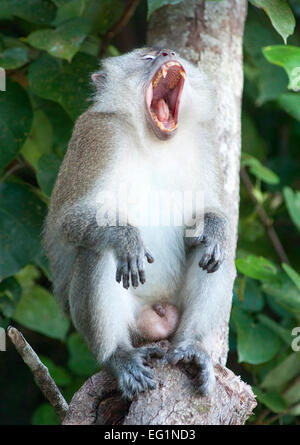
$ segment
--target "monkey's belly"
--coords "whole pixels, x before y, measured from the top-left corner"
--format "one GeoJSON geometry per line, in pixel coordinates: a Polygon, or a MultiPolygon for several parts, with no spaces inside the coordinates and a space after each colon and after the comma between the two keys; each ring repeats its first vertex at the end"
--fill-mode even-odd
{"type": "Polygon", "coordinates": [[[176,297],[181,286],[185,263],[185,252],[182,232],[182,228],[170,227],[152,227],[148,228],[140,228],[143,241],[145,245],[150,251],[155,260],[151,265],[146,262],[145,269],[146,281],[144,285],[139,285],[137,289],[132,289],[133,294],[148,304],[167,302],[176,304],[176,297]]]}
{"type": "Polygon", "coordinates": [[[173,305],[165,303],[157,303],[152,306],[144,306],[138,316],[136,324],[136,328],[138,333],[143,339],[153,341],[161,340],[166,339],[172,335],[176,330],[179,323],[180,318],[180,314],[178,308],[173,305]]]}

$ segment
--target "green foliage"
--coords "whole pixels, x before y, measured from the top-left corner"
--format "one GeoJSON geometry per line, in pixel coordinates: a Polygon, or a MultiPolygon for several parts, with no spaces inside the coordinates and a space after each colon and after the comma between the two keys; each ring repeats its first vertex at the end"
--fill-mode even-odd
{"type": "MultiPolygon", "coordinates": [[[[47,344],[46,356],[40,356],[68,401],[87,377],[98,371],[98,366],[81,337],[72,330],[69,319],[63,316],[51,293],[49,269],[40,243],[42,227],[50,195],[76,119],[91,104],[90,74],[98,68],[98,54],[103,36],[119,19],[124,7],[124,0],[0,0],[0,66],[7,70],[7,90],[0,94],[0,325],[5,327],[13,320],[47,344]]],[[[258,205],[254,205],[247,188],[241,183],[239,234],[236,265],[238,273],[233,295],[233,308],[230,326],[231,363],[239,362],[238,371],[243,367],[245,377],[254,388],[259,404],[255,417],[263,423],[293,423],[300,414],[300,354],[291,349],[292,329],[300,324],[300,259],[298,249],[300,238],[300,151],[300,49],[300,9],[298,0],[252,0],[249,4],[244,40],[244,63],[245,83],[242,116],[242,164],[253,184],[253,195],[268,215],[268,221],[262,221],[258,205]],[[280,256],[270,233],[270,224],[274,228],[289,259],[290,265],[280,256]],[[281,42],[289,37],[289,46],[281,42]]],[[[43,403],[37,406],[32,416],[33,425],[50,425],[60,423],[51,406],[43,403]]],[[[139,8],[131,23],[130,42],[146,25],[146,6],[141,1],[139,8]]],[[[169,4],[175,7],[183,0],[148,0],[148,18],[156,9],[169,4]]],[[[119,55],[120,49],[115,46],[117,39],[108,48],[108,55],[119,55]]],[[[134,45],[141,46],[144,38],[142,34],[134,45]]]]}
{"type": "Polygon", "coordinates": [[[40,286],[36,285],[26,292],[24,292],[15,312],[12,317],[14,320],[30,329],[41,333],[49,337],[64,340],[69,329],[69,320],[62,315],[59,308],[52,295],[47,290],[40,286]]]}
{"type": "Polygon", "coordinates": [[[64,61],[60,61],[48,55],[44,54],[31,64],[29,71],[29,82],[33,93],[42,98],[54,101],[61,105],[73,120],[77,118],[79,114],[87,108],[87,99],[91,92],[89,87],[90,81],[90,73],[96,70],[98,65],[96,58],[84,53],[78,53],[73,59],[71,63],[64,61]],[[74,90],[77,93],[74,95],[74,90]]]}
{"type": "Polygon", "coordinates": [[[69,336],[67,343],[69,354],[69,360],[68,364],[70,369],[77,375],[84,376],[88,376],[96,372],[99,368],[93,357],[87,348],[86,344],[78,333],[74,333],[69,336]]]}
{"type": "Polygon", "coordinates": [[[17,155],[30,131],[33,118],[33,114],[31,105],[27,92],[18,84],[7,79],[7,93],[0,95],[0,143],[1,147],[0,158],[0,172],[17,155]]]}
{"type": "Polygon", "coordinates": [[[14,183],[2,183],[0,186],[0,278],[4,278],[12,275],[16,273],[27,264],[33,261],[40,249],[40,237],[43,220],[45,216],[46,208],[45,204],[41,201],[31,188],[24,184],[14,183]]]}
{"type": "Polygon", "coordinates": [[[27,41],[35,48],[48,51],[50,55],[71,61],[73,57],[79,50],[82,43],[87,36],[89,31],[89,24],[85,22],[82,18],[76,18],[58,26],[55,30],[47,29],[35,31],[27,37],[27,41]]]}
{"type": "Polygon", "coordinates": [[[288,3],[284,0],[250,0],[253,5],[262,8],[266,13],[269,17],[271,21],[273,26],[276,30],[282,37],[285,43],[289,35],[293,34],[295,27],[295,19],[292,11],[288,3]]]}
{"type": "Polygon", "coordinates": [[[270,46],[263,49],[263,53],[268,61],[284,68],[288,75],[289,79],[289,83],[288,88],[289,88],[295,91],[300,91],[300,48],[293,46],[288,46],[276,45],[274,46],[270,46]]]}
{"type": "Polygon", "coordinates": [[[59,419],[51,405],[47,403],[38,406],[38,407],[35,411],[32,417],[32,425],[59,425],[60,423],[59,419]]]}

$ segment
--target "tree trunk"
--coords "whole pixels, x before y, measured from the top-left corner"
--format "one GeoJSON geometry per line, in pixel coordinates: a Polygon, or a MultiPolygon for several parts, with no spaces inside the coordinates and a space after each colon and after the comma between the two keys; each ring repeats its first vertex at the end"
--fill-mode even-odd
{"type": "Polygon", "coordinates": [[[195,396],[189,377],[184,369],[175,368],[160,362],[153,363],[155,375],[158,384],[156,390],[141,394],[130,404],[122,401],[112,378],[103,372],[90,378],[74,396],[64,422],[66,424],[105,424],[148,425],[243,424],[248,418],[256,404],[251,388],[225,367],[228,350],[228,322],[231,308],[232,290],[235,274],[234,260],[236,247],[239,197],[239,178],[241,111],[241,101],[243,80],[242,57],[242,43],[244,23],[246,12],[246,0],[201,1],[197,0],[186,0],[182,3],[161,8],[152,15],[148,31],[148,45],[175,49],[185,58],[201,66],[208,74],[215,87],[218,107],[214,124],[214,142],[219,149],[224,188],[224,201],[230,220],[231,233],[230,246],[231,269],[228,287],[224,289],[224,298],[227,302],[227,307],[223,314],[223,320],[214,342],[213,356],[217,381],[216,388],[211,396],[204,398],[195,396]]]}

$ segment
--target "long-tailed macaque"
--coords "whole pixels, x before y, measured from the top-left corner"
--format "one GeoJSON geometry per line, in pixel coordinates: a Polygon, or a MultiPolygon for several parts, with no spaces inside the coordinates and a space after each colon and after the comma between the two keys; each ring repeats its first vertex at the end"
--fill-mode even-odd
{"type": "MultiPolygon", "coordinates": [[[[138,339],[153,341],[168,338],[172,346],[165,356],[171,364],[192,362],[200,368],[195,388],[204,396],[213,390],[215,379],[211,355],[213,334],[218,325],[224,306],[222,293],[227,270],[228,225],[223,202],[223,186],[217,147],[210,141],[215,107],[213,90],[205,73],[168,49],[143,48],[118,57],[109,58],[103,61],[101,71],[91,75],[96,88],[93,105],[78,118],[54,188],[45,228],[45,243],[53,275],[54,293],[65,311],[69,312],[76,328],[81,333],[100,364],[115,376],[125,397],[132,399],[136,393],[156,387],[148,360],[154,356],[161,356],[162,352],[158,347],[136,346],[138,339]],[[176,214],[177,223],[149,222],[153,214],[154,196],[171,196],[171,206],[176,214]],[[178,196],[203,196],[203,212],[191,216],[184,199],[183,206],[178,196]],[[127,201],[139,209],[136,213],[125,209],[127,201]],[[178,224],[178,213],[182,220],[178,224]]],[[[163,212],[169,206],[162,204],[163,212]]]]}

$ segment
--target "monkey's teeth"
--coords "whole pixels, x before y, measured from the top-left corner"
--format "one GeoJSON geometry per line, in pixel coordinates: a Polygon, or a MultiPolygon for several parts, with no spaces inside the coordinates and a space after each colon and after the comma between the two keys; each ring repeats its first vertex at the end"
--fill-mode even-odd
{"type": "Polygon", "coordinates": [[[182,78],[183,76],[184,81],[186,78],[186,74],[184,70],[180,70],[180,74],[182,78]]]}
{"type": "Polygon", "coordinates": [[[162,70],[162,74],[163,78],[166,78],[167,74],[167,70],[163,65],[161,72],[162,70]]]}
{"type": "Polygon", "coordinates": [[[162,76],[163,75],[161,71],[159,71],[152,83],[153,83],[153,85],[154,89],[157,85],[159,81],[162,76]]]}

